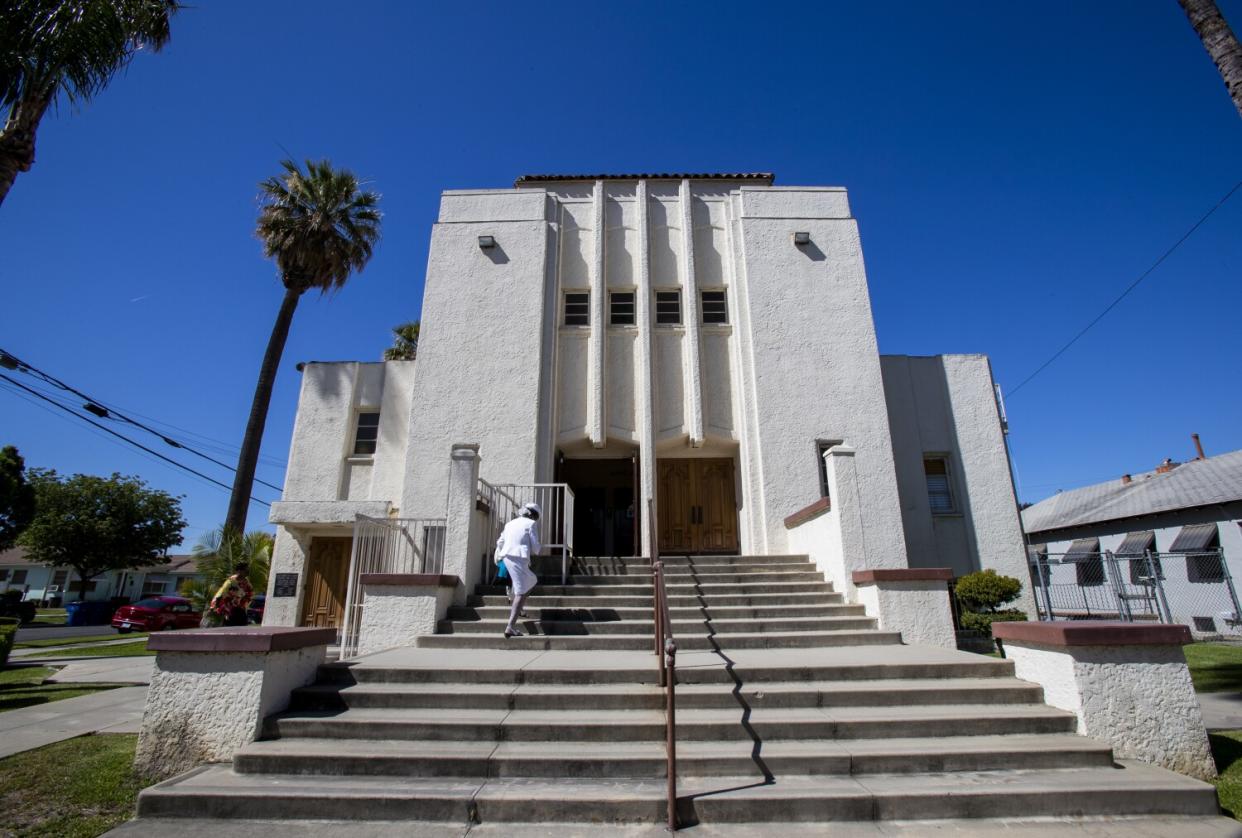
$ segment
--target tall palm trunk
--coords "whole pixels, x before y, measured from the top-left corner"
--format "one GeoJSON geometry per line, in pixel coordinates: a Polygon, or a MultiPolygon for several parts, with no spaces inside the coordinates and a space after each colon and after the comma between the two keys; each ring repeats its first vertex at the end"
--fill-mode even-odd
{"type": "Polygon", "coordinates": [[[288,287],[274,324],[260,370],[250,413],[240,453],[233,487],[225,523],[226,527],[239,534],[244,533],[260,448],[275,379],[294,313],[302,292],[288,287]]]}
{"type": "Polygon", "coordinates": [[[1242,116],[1242,47],[1213,0],[1178,0],[1212,60],[1215,64],[1238,111],[1242,116]]]}
{"type": "Polygon", "coordinates": [[[0,135],[0,205],[4,201],[19,173],[29,171],[35,162],[35,146],[36,134],[40,121],[52,100],[51,91],[16,102],[11,108],[0,135]]]}

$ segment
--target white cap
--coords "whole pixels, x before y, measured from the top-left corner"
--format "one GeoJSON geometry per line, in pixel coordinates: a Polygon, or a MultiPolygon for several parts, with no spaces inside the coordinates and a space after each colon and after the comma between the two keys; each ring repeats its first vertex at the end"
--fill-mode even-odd
{"type": "Polygon", "coordinates": [[[523,512],[530,511],[534,512],[536,517],[542,517],[542,512],[541,508],[537,503],[529,502],[523,505],[522,510],[523,512]]]}

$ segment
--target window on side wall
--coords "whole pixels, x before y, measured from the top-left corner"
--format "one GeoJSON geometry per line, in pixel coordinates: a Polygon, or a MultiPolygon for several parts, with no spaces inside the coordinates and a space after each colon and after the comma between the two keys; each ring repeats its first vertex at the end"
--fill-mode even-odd
{"type": "Polygon", "coordinates": [[[957,512],[955,501],[952,490],[947,458],[943,456],[924,456],[924,463],[925,478],[928,494],[930,510],[933,515],[940,514],[951,514],[957,512]]]}
{"type": "Polygon", "coordinates": [[[24,569],[19,570],[14,570],[11,582],[16,585],[25,583],[27,578],[28,571],[24,569]]]}
{"type": "Polygon", "coordinates": [[[0,582],[8,581],[9,573],[9,569],[5,568],[0,568],[0,582]]]}
{"type": "Polygon", "coordinates": [[[728,324],[728,318],[726,294],[725,290],[706,290],[701,293],[702,324],[728,324]]]}
{"type": "Polygon", "coordinates": [[[610,309],[609,318],[610,325],[635,325],[635,292],[629,292],[611,292],[610,297],[610,309]]]}
{"type": "Polygon", "coordinates": [[[672,291],[655,291],[655,297],[656,325],[678,325],[682,324],[681,305],[681,291],[674,290],[672,291]]]}
{"type": "Polygon", "coordinates": [[[564,308],[563,325],[568,326],[588,326],[590,322],[589,301],[589,292],[567,292],[564,296],[564,308]]]}
{"type": "Polygon", "coordinates": [[[353,452],[354,456],[367,456],[374,455],[377,445],[379,418],[379,411],[366,411],[358,413],[353,452]]]}
{"type": "Polygon", "coordinates": [[[816,444],[816,457],[820,482],[821,498],[831,498],[830,485],[825,455],[827,451],[841,443],[837,441],[830,441],[818,440],[816,444]]]}
{"type": "Polygon", "coordinates": [[[1219,583],[1224,581],[1225,575],[1219,548],[1219,533],[1216,523],[1185,525],[1178,533],[1169,549],[1173,553],[1185,554],[1187,581],[1194,583],[1219,583]]]}
{"type": "Polygon", "coordinates": [[[56,586],[58,590],[65,590],[65,586],[68,580],[68,570],[58,570],[55,571],[51,580],[51,585],[56,586]]]}

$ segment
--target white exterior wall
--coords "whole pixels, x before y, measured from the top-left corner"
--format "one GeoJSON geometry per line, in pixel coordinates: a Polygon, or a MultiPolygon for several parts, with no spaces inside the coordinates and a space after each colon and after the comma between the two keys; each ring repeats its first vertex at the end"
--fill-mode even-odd
{"type": "Polygon", "coordinates": [[[1034,602],[1028,581],[1025,550],[1003,432],[995,399],[990,365],[985,355],[962,354],[927,357],[882,356],[881,360],[908,553],[911,567],[949,567],[958,577],[987,567],[1024,582],[1023,594],[1013,605],[1034,615],[1034,602]],[[932,514],[929,504],[923,461],[925,455],[946,457],[955,512],[932,514]]]}

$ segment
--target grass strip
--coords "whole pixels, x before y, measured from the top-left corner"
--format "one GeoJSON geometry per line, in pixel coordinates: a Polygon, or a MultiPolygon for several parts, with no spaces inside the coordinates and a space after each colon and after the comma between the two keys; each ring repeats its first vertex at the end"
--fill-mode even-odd
{"type": "Polygon", "coordinates": [[[1223,643],[1195,643],[1183,647],[1195,689],[1201,692],[1242,691],[1242,645],[1223,643]]]}
{"type": "Polygon", "coordinates": [[[93,838],[121,824],[132,816],[138,791],[151,783],[133,776],[131,768],[138,736],[127,734],[95,734],[75,738],[17,754],[0,760],[0,811],[4,812],[5,834],[21,838],[93,838]]]}
{"type": "Polygon", "coordinates": [[[96,693],[117,688],[121,684],[88,683],[47,684],[43,681],[57,671],[47,667],[36,666],[32,667],[11,667],[0,671],[0,712],[8,711],[96,693]]]}
{"type": "Polygon", "coordinates": [[[43,648],[57,646],[71,646],[115,640],[126,639],[132,639],[136,640],[147,636],[146,632],[135,632],[130,634],[122,635],[115,633],[104,635],[96,635],[53,639],[53,638],[30,640],[16,643],[14,648],[43,648]]]}
{"type": "Polygon", "coordinates": [[[88,646],[77,648],[56,649],[36,656],[40,659],[70,657],[74,658],[85,657],[123,657],[155,655],[154,651],[147,651],[147,642],[144,638],[133,642],[121,644],[88,646]]]}
{"type": "Polygon", "coordinates": [[[1237,820],[1242,820],[1242,730],[1209,732],[1209,740],[1219,776],[1215,782],[1221,807],[1225,814],[1237,820]]]}

